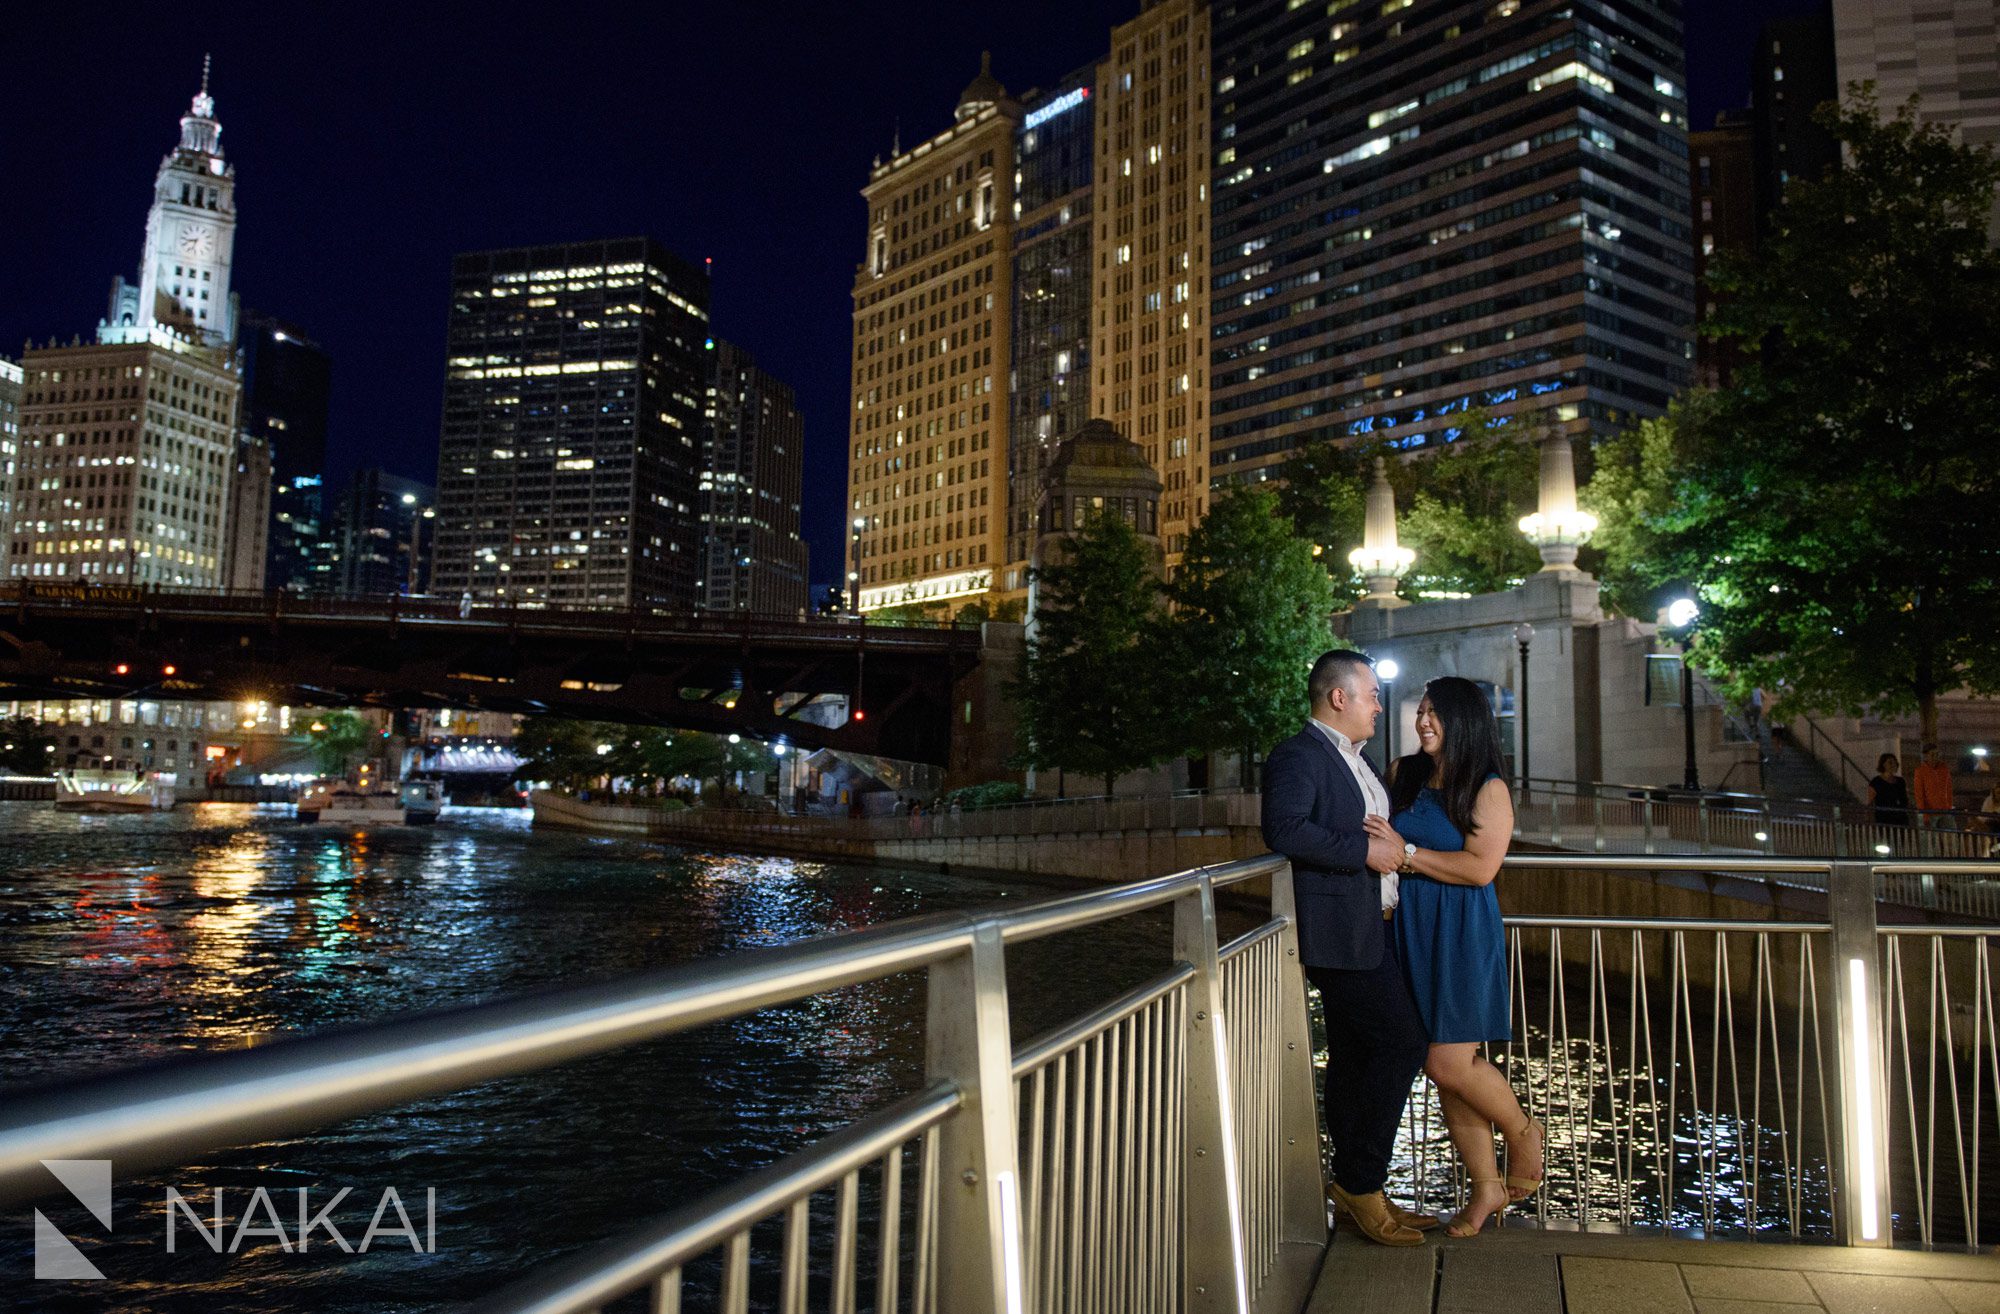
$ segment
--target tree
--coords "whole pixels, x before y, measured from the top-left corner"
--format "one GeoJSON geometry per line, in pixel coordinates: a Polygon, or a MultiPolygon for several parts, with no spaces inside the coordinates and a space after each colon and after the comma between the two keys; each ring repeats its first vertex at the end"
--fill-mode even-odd
{"type": "Polygon", "coordinates": [[[1372,471],[1371,449],[1318,439],[1303,446],[1281,466],[1277,495],[1279,511],[1292,525],[1294,534],[1312,547],[1329,578],[1336,606],[1350,606],[1364,592],[1364,585],[1348,562],[1348,554],[1364,542],[1366,492],[1372,471]]]}
{"type": "Polygon", "coordinates": [[[1175,730],[1181,751],[1242,751],[1246,761],[1297,727],[1307,705],[1305,684],[1312,663],[1330,644],[1334,594],[1326,573],[1280,511],[1276,495],[1265,489],[1238,487],[1217,497],[1190,537],[1167,591],[1173,610],[1163,651],[1172,674],[1174,694],[1161,703],[1158,719],[1175,730]]]}
{"type": "Polygon", "coordinates": [[[56,738],[33,718],[15,717],[0,721],[0,773],[23,776],[47,776],[56,766],[56,738]]]}
{"type": "Polygon", "coordinates": [[[1037,594],[1034,630],[1024,649],[1019,678],[1012,689],[1020,712],[1024,762],[1036,768],[1065,770],[1102,778],[1109,796],[1119,775],[1151,765],[1168,755],[1156,677],[1160,587],[1151,550],[1124,518],[1099,512],[1062,541],[1061,559],[1034,572],[1037,594]]]}
{"type": "Polygon", "coordinates": [[[1633,542],[1612,555],[1643,582],[1691,586],[1702,605],[1697,658],[1808,712],[1919,712],[1924,737],[1935,737],[1937,696],[1952,689],[2000,690],[2000,565],[1995,508],[2000,492],[2000,258],[1986,238],[2000,166],[1990,151],[1958,144],[1950,127],[1919,122],[1914,100],[1884,119],[1865,84],[1817,116],[1845,145],[1846,166],[1820,182],[1795,182],[1756,255],[1721,260],[1711,276],[1728,299],[1704,330],[1744,343],[1746,360],[1732,387],[1673,415],[1671,468],[1653,472],[1633,542]]]}
{"type": "Polygon", "coordinates": [[[355,757],[363,753],[374,743],[376,736],[364,719],[353,711],[338,710],[325,713],[314,722],[309,734],[310,747],[317,769],[323,777],[343,777],[355,757]]]}
{"type": "Polygon", "coordinates": [[[1665,550],[1660,531],[1675,508],[1677,471],[1685,460],[1683,435],[1703,426],[1714,399],[1711,393],[1693,392],[1676,399],[1665,416],[1647,419],[1601,443],[1596,449],[1594,475],[1579,492],[1579,503],[1600,521],[1585,551],[1583,564],[1599,578],[1603,602],[1617,613],[1638,618],[1652,618],[1686,582],[1663,579],[1657,570],[1665,550]]]}
{"type": "Polygon", "coordinates": [[[1411,590],[1479,594],[1510,589],[1541,568],[1540,556],[1519,531],[1519,519],[1534,510],[1539,496],[1539,440],[1548,431],[1537,415],[1521,414],[1497,425],[1480,410],[1467,412],[1458,440],[1412,459],[1390,463],[1390,475],[1404,513],[1399,517],[1399,542],[1416,551],[1414,572],[1405,582],[1411,590]]]}

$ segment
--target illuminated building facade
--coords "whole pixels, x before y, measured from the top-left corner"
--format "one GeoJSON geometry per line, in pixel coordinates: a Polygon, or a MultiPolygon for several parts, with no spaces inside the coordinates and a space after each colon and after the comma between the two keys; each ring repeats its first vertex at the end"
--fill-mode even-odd
{"type": "Polygon", "coordinates": [[[438,529],[434,592],[525,605],[611,605],[685,612],[695,606],[701,551],[697,481],[709,345],[708,274],[645,237],[464,254],[455,258],[439,474],[438,529]]]}
{"type": "Polygon", "coordinates": [[[205,71],[202,86],[180,123],[180,139],[158,169],[137,285],[117,279],[96,342],[32,348],[24,355],[13,503],[1,528],[9,577],[219,587],[227,580],[231,492],[237,461],[242,387],[234,356],[234,303],[230,288],[235,221],[233,168],[224,160],[205,71]]]}
{"type": "Polygon", "coordinates": [[[804,615],[808,601],[808,552],[801,535],[804,425],[791,387],[760,369],[747,351],[720,339],[710,357],[709,384],[703,438],[703,462],[700,488],[705,557],[697,604],[705,610],[731,610],[789,616],[804,615]]]}
{"type": "Polygon", "coordinates": [[[1211,481],[1260,481],[1306,441],[1385,438],[1408,450],[1454,439],[1462,412],[1477,406],[1500,418],[1536,411],[1564,433],[1603,433],[1660,410],[1690,377],[1693,305],[1682,35],[1678,6],[1644,0],[1342,0],[1300,7],[1287,0],[1243,0],[1215,10],[1211,481]]]}
{"type": "Polygon", "coordinates": [[[220,353],[192,347],[163,329],[155,341],[36,347],[25,354],[20,444],[6,564],[9,577],[221,587],[225,579],[226,519],[237,448],[241,379],[220,353]]]}
{"type": "Polygon", "coordinates": [[[1096,303],[1091,415],[1107,421],[1139,447],[1162,480],[1159,530],[1170,570],[1207,505],[1209,213],[1209,8],[1196,0],[1160,0],[1111,32],[1111,54],[1098,68],[1096,110],[1096,303]]]}
{"type": "Polygon", "coordinates": [[[924,602],[952,608],[997,594],[1006,551],[1008,394],[1014,235],[1014,142],[1024,112],[982,63],[982,71],[962,93],[950,128],[874,167],[863,193],[868,215],[867,245],[853,288],[854,335],[849,477],[849,586],[860,612],[924,602]]]}
{"type": "Polygon", "coordinates": [[[4,574],[4,566],[12,524],[11,509],[13,505],[20,432],[20,407],[23,393],[24,373],[19,364],[0,356],[0,574],[4,574]]]}
{"type": "Polygon", "coordinates": [[[1012,319],[1008,399],[1006,564],[999,584],[1003,596],[1021,596],[1027,586],[1026,573],[1038,534],[1037,511],[1042,476],[1059,445],[1089,419],[1091,390],[1093,185],[1095,169],[1093,96],[1096,74],[1094,65],[1023,101],[1023,117],[1016,135],[1012,319]]]}

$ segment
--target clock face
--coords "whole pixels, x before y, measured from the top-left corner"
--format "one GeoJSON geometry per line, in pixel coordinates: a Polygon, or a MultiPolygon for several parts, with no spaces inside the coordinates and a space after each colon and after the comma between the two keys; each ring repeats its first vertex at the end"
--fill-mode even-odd
{"type": "Polygon", "coordinates": [[[215,230],[212,226],[196,223],[184,223],[179,230],[179,250],[185,256],[203,260],[212,258],[215,252],[215,230]]]}

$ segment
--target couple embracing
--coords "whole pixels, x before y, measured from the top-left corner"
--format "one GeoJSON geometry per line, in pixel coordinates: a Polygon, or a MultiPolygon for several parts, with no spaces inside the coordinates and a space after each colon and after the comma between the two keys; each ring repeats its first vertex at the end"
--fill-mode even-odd
{"type": "Polygon", "coordinates": [[[1268,847],[1291,860],[1302,962],[1325,1010],[1328,1050],[1322,1110],[1334,1168],[1328,1194],[1365,1237],[1384,1245],[1417,1245],[1439,1219],[1397,1206],[1384,1193],[1393,1143],[1416,1074],[1425,1071],[1437,1088],[1448,1132],[1471,1180],[1466,1206],[1444,1226],[1449,1236],[1471,1236],[1509,1204],[1534,1194],[1543,1176],[1545,1133],[1522,1109],[1504,1075],[1478,1053],[1479,1044],[1510,1037],[1504,938],[1494,881],[1512,834],[1513,812],[1492,711],[1475,683],[1452,676],[1429,681],[1415,719],[1419,751],[1392,763],[1386,782],[1360,752],[1381,714],[1378,680],[1366,655],[1338,649],[1320,656],[1308,676],[1312,720],[1271,752],[1265,767],[1262,829],[1268,847]],[[1507,1141],[1509,1176],[1500,1172],[1494,1140],[1496,1126],[1507,1141]]]}

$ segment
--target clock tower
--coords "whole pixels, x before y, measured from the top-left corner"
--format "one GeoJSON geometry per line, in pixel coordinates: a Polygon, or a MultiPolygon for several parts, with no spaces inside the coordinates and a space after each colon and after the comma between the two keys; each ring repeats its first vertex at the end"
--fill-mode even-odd
{"type": "Polygon", "coordinates": [[[235,344],[235,310],[230,291],[235,217],[233,168],[223,158],[205,58],[201,88],[180,122],[180,141],[159,168],[136,288],[120,277],[115,283],[102,340],[121,341],[146,336],[154,327],[168,328],[201,345],[224,348],[235,344]]]}

